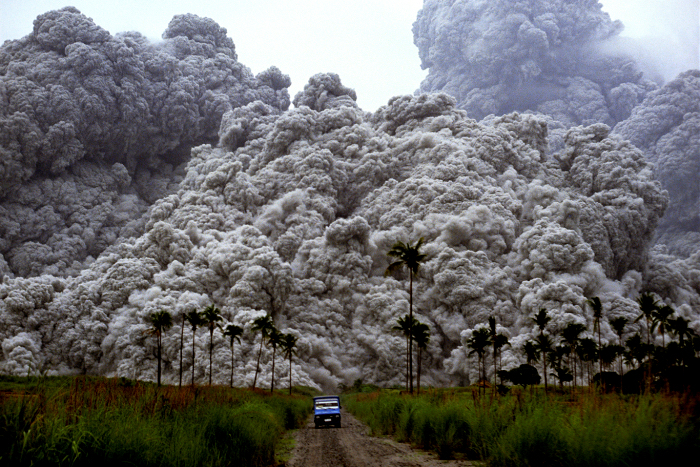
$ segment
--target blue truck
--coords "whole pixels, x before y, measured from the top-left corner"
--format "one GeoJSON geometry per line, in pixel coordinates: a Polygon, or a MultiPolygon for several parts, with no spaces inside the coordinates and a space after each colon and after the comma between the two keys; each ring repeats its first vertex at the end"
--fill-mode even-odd
{"type": "Polygon", "coordinates": [[[340,429],[341,426],[341,415],[340,410],[341,408],[339,396],[319,396],[314,398],[314,423],[316,428],[330,425],[340,429]]]}

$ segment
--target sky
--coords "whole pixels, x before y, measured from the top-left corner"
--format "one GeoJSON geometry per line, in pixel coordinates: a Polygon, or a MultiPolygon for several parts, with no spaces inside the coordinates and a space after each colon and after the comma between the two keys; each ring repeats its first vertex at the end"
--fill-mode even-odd
{"type": "MultiPolygon", "coordinates": [[[[323,72],[337,73],[345,85],[356,90],[360,107],[372,112],[396,95],[413,94],[428,71],[421,69],[417,49],[414,45],[411,27],[422,5],[423,0],[197,0],[149,0],[96,1],[92,0],[0,0],[0,44],[8,39],[17,39],[31,33],[34,19],[44,12],[72,5],[112,34],[135,30],[155,40],[159,39],[174,15],[188,13],[211,18],[226,29],[236,45],[239,60],[256,74],[274,65],[292,78],[291,97],[300,91],[312,75],[323,72]]],[[[700,25],[699,0],[606,0],[601,2],[614,19],[621,19],[626,25],[626,35],[643,39],[663,59],[667,77],[697,66],[700,59],[698,32],[700,25]]]]}

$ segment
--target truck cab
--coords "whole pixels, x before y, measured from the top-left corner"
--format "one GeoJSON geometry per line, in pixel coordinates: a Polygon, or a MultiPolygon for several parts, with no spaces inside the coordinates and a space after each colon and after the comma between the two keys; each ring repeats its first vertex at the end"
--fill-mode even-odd
{"type": "Polygon", "coordinates": [[[318,397],[314,397],[314,423],[316,428],[326,425],[330,425],[339,428],[341,427],[341,415],[340,410],[341,408],[339,396],[320,396],[318,397]]]}

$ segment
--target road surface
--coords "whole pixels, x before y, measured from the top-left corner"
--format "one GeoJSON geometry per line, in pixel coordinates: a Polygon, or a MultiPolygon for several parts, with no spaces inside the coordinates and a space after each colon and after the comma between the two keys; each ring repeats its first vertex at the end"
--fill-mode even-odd
{"type": "Polygon", "coordinates": [[[367,427],[347,412],[342,411],[342,428],[315,428],[312,420],[295,434],[296,444],[287,466],[292,467],[461,467],[477,465],[468,461],[441,461],[434,455],[413,449],[408,445],[395,442],[389,439],[369,436],[367,427]]]}

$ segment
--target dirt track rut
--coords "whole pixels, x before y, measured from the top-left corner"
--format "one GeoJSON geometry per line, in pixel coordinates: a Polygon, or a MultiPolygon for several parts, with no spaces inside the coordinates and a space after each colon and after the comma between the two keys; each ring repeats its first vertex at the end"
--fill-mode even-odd
{"type": "Polygon", "coordinates": [[[384,438],[369,437],[367,427],[344,410],[342,416],[342,428],[314,428],[313,421],[309,421],[305,427],[296,432],[296,446],[287,465],[291,467],[436,467],[460,467],[474,465],[466,461],[440,461],[433,455],[420,451],[414,450],[409,446],[384,438]]]}

